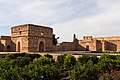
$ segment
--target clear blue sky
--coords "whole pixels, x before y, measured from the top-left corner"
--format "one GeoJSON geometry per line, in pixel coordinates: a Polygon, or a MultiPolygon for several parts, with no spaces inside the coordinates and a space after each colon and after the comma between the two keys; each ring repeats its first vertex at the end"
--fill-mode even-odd
{"type": "Polygon", "coordinates": [[[54,28],[54,33],[58,36],[60,37],[60,41],[72,41],[72,37],[74,33],[78,36],[77,37],[81,39],[84,35],[91,35],[95,37],[102,36],[111,36],[120,35],[120,0],[0,0],[0,35],[10,35],[10,28],[15,25],[18,25],[30,23],[44,25],[54,28]]]}

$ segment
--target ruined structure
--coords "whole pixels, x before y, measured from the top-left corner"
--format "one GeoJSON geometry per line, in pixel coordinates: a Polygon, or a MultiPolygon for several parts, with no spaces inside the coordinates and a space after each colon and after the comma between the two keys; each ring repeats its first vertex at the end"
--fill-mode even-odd
{"type": "Polygon", "coordinates": [[[11,30],[11,36],[0,36],[0,52],[4,51],[7,52],[11,51],[12,52],[43,52],[60,51],[107,51],[105,50],[116,52],[120,52],[120,36],[106,37],[98,38],[94,38],[91,36],[84,36],[82,41],[77,39],[75,33],[73,37],[73,42],[63,42],[56,45],[57,41],[54,34],[53,35],[53,30],[52,28],[38,25],[30,24],[24,24],[26,25],[21,25],[12,27],[11,30]]]}
{"type": "Polygon", "coordinates": [[[15,26],[11,28],[11,36],[1,36],[0,39],[0,51],[9,51],[24,52],[41,52],[48,51],[52,51],[52,44],[53,46],[52,41],[53,29],[49,27],[41,26],[30,24],[24,24],[26,25],[15,26]]]}
{"type": "Polygon", "coordinates": [[[107,51],[120,52],[120,36],[105,37],[97,38],[92,38],[92,36],[84,36],[84,39],[79,41],[79,44],[85,48],[83,50],[97,51],[107,51]]]}
{"type": "Polygon", "coordinates": [[[11,37],[9,36],[0,36],[0,51],[10,51],[10,47],[12,44],[11,37]]]}
{"type": "Polygon", "coordinates": [[[65,50],[65,51],[69,50],[82,51],[98,51],[99,52],[104,51],[119,52],[120,52],[120,36],[107,37],[95,38],[91,37],[93,36],[85,36],[84,35],[83,40],[74,39],[74,41],[70,43],[71,42],[68,42],[64,43],[64,42],[60,44],[62,48],[63,47],[65,48],[60,50],[65,50]],[[71,49],[70,45],[74,47],[71,49]]]}

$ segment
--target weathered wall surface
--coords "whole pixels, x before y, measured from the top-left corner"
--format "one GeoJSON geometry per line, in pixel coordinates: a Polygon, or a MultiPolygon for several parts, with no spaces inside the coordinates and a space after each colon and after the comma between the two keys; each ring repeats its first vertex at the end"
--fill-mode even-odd
{"type": "Polygon", "coordinates": [[[62,43],[61,44],[61,49],[60,47],[61,51],[73,51],[75,46],[74,47],[74,43],[72,42],[64,42],[62,43]]]}
{"type": "Polygon", "coordinates": [[[120,50],[120,37],[117,36],[109,37],[95,38],[90,37],[92,36],[84,36],[84,39],[79,41],[79,44],[85,48],[81,50],[85,50],[86,48],[86,51],[89,45],[89,50],[92,51],[106,51],[106,50],[110,51],[119,52],[120,50]]]}
{"type": "Polygon", "coordinates": [[[82,40],[84,41],[80,41],[80,45],[84,47],[83,51],[87,51],[91,50],[92,51],[96,51],[96,41],[94,40],[82,40]]]}
{"type": "Polygon", "coordinates": [[[28,25],[19,25],[21,26],[16,26],[11,28],[11,32],[12,30],[11,34],[12,34],[11,38],[14,44],[15,44],[14,47],[15,51],[20,52],[28,52],[28,32],[29,34],[28,27],[29,29],[28,25]]]}
{"type": "Polygon", "coordinates": [[[0,36],[0,51],[13,51],[11,38],[10,36],[0,36]]]}
{"type": "Polygon", "coordinates": [[[97,40],[102,41],[100,42],[105,41],[105,45],[101,48],[105,47],[105,50],[111,51],[115,51],[119,52],[120,50],[120,37],[118,36],[114,36],[112,37],[97,38],[94,38],[97,40]]]}
{"type": "Polygon", "coordinates": [[[101,41],[97,40],[96,41],[96,47],[95,45],[96,49],[95,51],[102,51],[102,45],[101,41]]]}
{"type": "Polygon", "coordinates": [[[52,28],[38,25],[28,24],[24,24],[26,25],[15,26],[11,28],[11,36],[0,36],[0,51],[9,51],[26,52],[43,52],[48,51],[46,52],[55,51],[104,51],[108,50],[109,51],[120,52],[120,36],[106,37],[94,38],[91,36],[84,36],[82,41],[77,39],[75,34],[74,33],[73,42],[63,42],[58,45],[57,46],[53,45],[53,30],[52,28]]]}
{"type": "Polygon", "coordinates": [[[17,48],[16,49],[16,51],[25,52],[38,52],[40,51],[40,47],[40,43],[42,42],[41,47],[43,46],[43,48],[41,48],[42,49],[44,50],[42,51],[52,51],[52,44],[53,46],[52,42],[52,38],[53,32],[52,28],[41,26],[30,24],[25,24],[27,25],[22,25],[13,27],[12,30],[12,41],[17,45],[13,47],[17,48]]]}
{"type": "Polygon", "coordinates": [[[40,50],[45,51],[52,51],[53,44],[52,40],[53,42],[52,38],[53,34],[53,29],[49,27],[40,26],[31,24],[24,24],[26,25],[15,26],[11,28],[11,37],[9,36],[0,36],[0,51],[7,51],[7,46],[10,45],[10,51],[25,52],[39,52],[40,50]]]}
{"type": "Polygon", "coordinates": [[[36,51],[40,52],[40,44],[42,41],[43,45],[43,51],[52,51],[52,47],[53,45],[52,41],[53,29],[52,28],[40,26],[30,25],[29,28],[29,35],[28,33],[29,38],[29,42],[28,43],[29,47],[29,51],[31,52],[36,51]]]}

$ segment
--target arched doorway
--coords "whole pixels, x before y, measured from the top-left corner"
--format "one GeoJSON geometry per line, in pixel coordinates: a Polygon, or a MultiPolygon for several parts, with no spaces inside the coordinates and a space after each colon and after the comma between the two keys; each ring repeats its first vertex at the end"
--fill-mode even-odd
{"type": "Polygon", "coordinates": [[[86,51],[89,51],[89,45],[86,45],[86,51]]]}
{"type": "Polygon", "coordinates": [[[39,52],[44,52],[44,44],[42,40],[39,44],[39,52]]]}
{"type": "Polygon", "coordinates": [[[9,53],[10,49],[10,45],[7,46],[7,50],[9,53]]]}
{"type": "Polygon", "coordinates": [[[20,52],[20,42],[18,42],[18,44],[17,51],[20,52]]]}

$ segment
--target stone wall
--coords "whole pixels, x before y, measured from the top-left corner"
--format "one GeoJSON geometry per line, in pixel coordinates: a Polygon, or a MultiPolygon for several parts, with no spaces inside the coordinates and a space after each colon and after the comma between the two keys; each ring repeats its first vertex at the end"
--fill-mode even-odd
{"type": "Polygon", "coordinates": [[[112,51],[116,51],[119,52],[120,50],[120,41],[118,40],[110,40],[112,41],[108,41],[106,44],[106,50],[112,51]]]}
{"type": "Polygon", "coordinates": [[[95,51],[97,51],[101,52],[102,50],[102,42],[98,40],[96,40],[96,47],[95,45],[96,49],[95,51]]]}
{"type": "Polygon", "coordinates": [[[84,36],[84,39],[79,41],[79,44],[83,47],[85,47],[80,49],[81,50],[87,50],[87,47],[89,47],[89,50],[92,51],[108,51],[119,52],[120,50],[120,37],[116,36],[110,37],[105,37],[97,38],[93,38],[90,36],[84,36]]]}
{"type": "Polygon", "coordinates": [[[21,25],[12,27],[11,30],[11,36],[0,36],[0,51],[9,51],[26,52],[40,52],[61,51],[105,51],[107,50],[117,52],[115,51],[120,52],[120,36],[104,37],[94,38],[91,36],[84,36],[82,41],[77,39],[75,34],[74,33],[73,42],[63,42],[58,45],[57,46],[53,45],[53,29],[49,27],[37,25],[29,24],[24,24],[26,25],[21,25]]]}
{"type": "Polygon", "coordinates": [[[11,37],[13,38],[11,38],[13,42],[14,46],[13,46],[15,51],[20,52],[28,52],[28,39],[29,27],[28,26],[30,25],[21,25],[19,26],[15,26],[11,28],[11,32],[12,36],[11,37]]]}
{"type": "Polygon", "coordinates": [[[40,50],[39,51],[40,47],[39,49],[40,45],[40,42],[43,42],[44,48],[43,52],[44,51],[52,51],[52,44],[53,46],[52,41],[53,29],[48,27],[41,26],[30,24],[27,24],[23,25],[12,27],[12,39],[13,43],[15,43],[14,49],[15,47],[16,49],[16,51],[25,52],[39,52],[40,50]],[[20,51],[19,49],[20,47],[20,51]]]}
{"type": "Polygon", "coordinates": [[[80,45],[83,47],[84,47],[82,51],[90,51],[88,50],[92,51],[96,51],[96,41],[94,40],[82,40],[84,41],[80,41],[80,45]]]}
{"type": "Polygon", "coordinates": [[[75,49],[74,50],[75,47],[73,42],[62,42],[61,45],[61,49],[60,47],[61,51],[74,51],[75,49]]]}
{"type": "Polygon", "coordinates": [[[11,37],[9,36],[0,36],[0,51],[5,51],[3,52],[8,51],[12,51],[12,44],[11,37]]]}
{"type": "Polygon", "coordinates": [[[28,43],[29,47],[29,51],[31,52],[35,51],[40,52],[40,44],[42,41],[43,45],[43,49],[45,49],[42,51],[52,51],[52,45],[53,47],[52,39],[53,33],[53,29],[49,27],[40,26],[34,25],[30,25],[29,30],[29,36],[28,34],[29,38],[29,42],[28,43]]]}
{"type": "Polygon", "coordinates": [[[120,37],[118,36],[114,36],[112,37],[108,37],[98,38],[94,38],[97,40],[102,41],[100,42],[105,41],[105,47],[104,45],[105,49],[106,50],[110,51],[119,52],[120,50],[120,37]]]}

